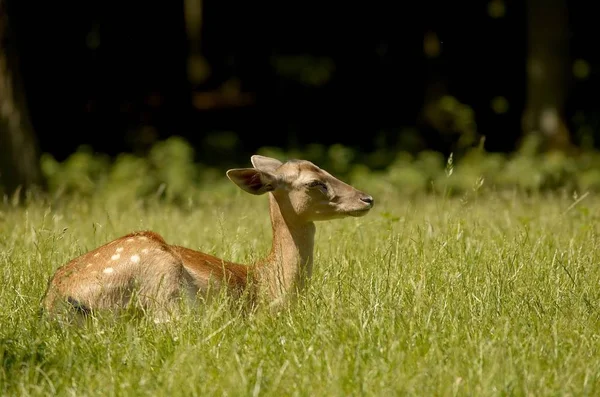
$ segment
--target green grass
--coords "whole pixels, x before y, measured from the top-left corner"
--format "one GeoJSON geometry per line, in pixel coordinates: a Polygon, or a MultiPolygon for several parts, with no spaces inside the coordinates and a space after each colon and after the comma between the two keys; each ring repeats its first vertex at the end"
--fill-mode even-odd
{"type": "Polygon", "coordinates": [[[38,316],[39,303],[49,276],[66,260],[130,231],[149,228],[162,234],[170,242],[184,245],[237,261],[251,261],[269,250],[270,234],[266,197],[249,196],[227,181],[190,194],[187,202],[178,205],[139,200],[131,202],[107,195],[90,199],[65,197],[52,203],[33,200],[18,208],[6,203],[0,207],[0,395],[132,395],[167,396],[246,395],[273,396],[359,395],[484,396],[509,395],[598,395],[600,391],[600,260],[597,249],[600,211],[600,199],[592,193],[578,200],[567,194],[529,195],[514,193],[491,193],[452,198],[431,195],[407,197],[373,180],[369,186],[357,185],[375,196],[377,205],[367,217],[318,223],[315,267],[312,282],[296,304],[277,315],[262,313],[243,318],[220,300],[167,325],[155,325],[150,321],[99,321],[86,327],[58,326],[38,316]]]}

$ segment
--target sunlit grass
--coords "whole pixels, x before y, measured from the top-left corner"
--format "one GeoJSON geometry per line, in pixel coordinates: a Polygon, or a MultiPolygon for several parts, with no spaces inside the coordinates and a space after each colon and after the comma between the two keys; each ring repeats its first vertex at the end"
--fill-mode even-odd
{"type": "Polygon", "coordinates": [[[0,210],[0,361],[0,395],[199,395],[424,395],[597,395],[600,391],[600,259],[596,250],[600,208],[600,200],[591,194],[578,201],[569,195],[473,194],[467,197],[417,196],[409,198],[372,186],[377,205],[367,217],[318,223],[315,267],[312,281],[297,304],[277,315],[260,313],[246,318],[219,301],[166,326],[147,321],[100,321],[85,327],[56,326],[37,314],[47,280],[58,266],[77,255],[132,230],[151,229],[160,233],[170,242],[184,245],[237,261],[252,261],[269,249],[270,231],[266,197],[249,196],[226,182],[196,193],[179,206],[146,201],[123,202],[106,196],[94,199],[63,199],[51,204],[35,200],[21,208],[5,204],[0,210]]]}

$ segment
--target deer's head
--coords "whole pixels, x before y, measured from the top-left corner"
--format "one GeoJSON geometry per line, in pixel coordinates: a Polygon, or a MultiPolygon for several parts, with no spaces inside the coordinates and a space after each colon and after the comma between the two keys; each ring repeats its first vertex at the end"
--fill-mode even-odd
{"type": "Polygon", "coordinates": [[[291,160],[283,162],[273,158],[258,155],[254,155],[250,158],[254,168],[243,168],[231,169],[227,171],[228,178],[245,191],[255,195],[260,195],[269,192],[274,196],[282,210],[287,215],[307,222],[340,218],[348,216],[358,217],[367,214],[374,204],[373,198],[365,193],[338,179],[309,161],[303,160],[291,160]]]}

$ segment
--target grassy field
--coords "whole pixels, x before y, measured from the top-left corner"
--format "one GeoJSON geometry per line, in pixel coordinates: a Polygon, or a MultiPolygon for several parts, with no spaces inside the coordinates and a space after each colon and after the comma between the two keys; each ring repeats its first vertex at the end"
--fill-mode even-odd
{"type": "Polygon", "coordinates": [[[311,284],[297,303],[276,316],[261,312],[247,318],[227,309],[226,302],[218,301],[173,323],[158,326],[148,321],[99,321],[88,327],[57,326],[38,316],[39,304],[49,276],[66,260],[132,230],[153,229],[170,241],[237,261],[248,262],[267,252],[271,240],[266,197],[249,196],[227,181],[194,192],[180,205],[148,200],[128,201],[117,195],[91,198],[66,198],[49,203],[36,199],[17,208],[6,202],[0,208],[0,394],[8,396],[37,395],[169,396],[244,395],[260,396],[387,395],[449,396],[454,395],[596,395],[600,394],[600,258],[596,249],[600,214],[600,199],[595,195],[491,193],[450,198],[442,195],[405,196],[372,180],[366,185],[354,184],[375,196],[376,206],[367,217],[318,223],[315,268],[311,284]]]}

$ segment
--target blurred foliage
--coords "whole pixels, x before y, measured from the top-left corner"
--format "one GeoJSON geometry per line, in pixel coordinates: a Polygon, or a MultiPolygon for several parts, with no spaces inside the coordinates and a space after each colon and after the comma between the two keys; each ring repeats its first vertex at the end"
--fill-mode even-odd
{"type": "Polygon", "coordinates": [[[477,126],[475,120],[475,112],[469,105],[462,103],[456,98],[450,95],[445,95],[435,100],[428,103],[424,110],[425,116],[429,124],[443,135],[451,138],[450,140],[455,142],[456,148],[460,149],[468,147],[475,143],[477,136],[477,126]]]}
{"type": "MultiPolygon", "coordinates": [[[[364,189],[382,189],[390,194],[411,195],[427,193],[458,195],[516,189],[523,192],[566,191],[570,194],[587,191],[600,191],[600,152],[591,150],[583,151],[576,157],[559,152],[539,152],[539,139],[533,136],[524,141],[519,150],[511,154],[487,153],[482,144],[467,151],[459,157],[444,157],[441,153],[425,150],[414,154],[392,148],[378,149],[376,153],[363,153],[340,144],[328,146],[313,144],[300,149],[286,150],[274,147],[262,147],[257,153],[281,159],[300,158],[310,160],[339,177],[364,189]],[[383,167],[381,157],[387,160],[383,167]]],[[[215,184],[228,183],[223,169],[210,168],[195,159],[195,152],[192,146],[181,137],[172,137],[154,145],[146,157],[123,153],[114,159],[95,153],[88,147],[83,147],[62,162],[56,161],[51,155],[45,154],[42,159],[42,168],[53,196],[58,197],[68,194],[105,196],[128,203],[140,198],[155,197],[170,201],[188,202],[199,189],[213,189],[215,184]]],[[[231,167],[251,166],[249,159],[245,159],[231,167]]]]}
{"type": "Polygon", "coordinates": [[[306,54],[305,55],[283,56],[276,56],[272,57],[271,62],[278,75],[291,80],[296,81],[308,86],[320,86],[326,84],[332,77],[335,67],[333,60],[327,57],[316,57],[306,54]]]}

